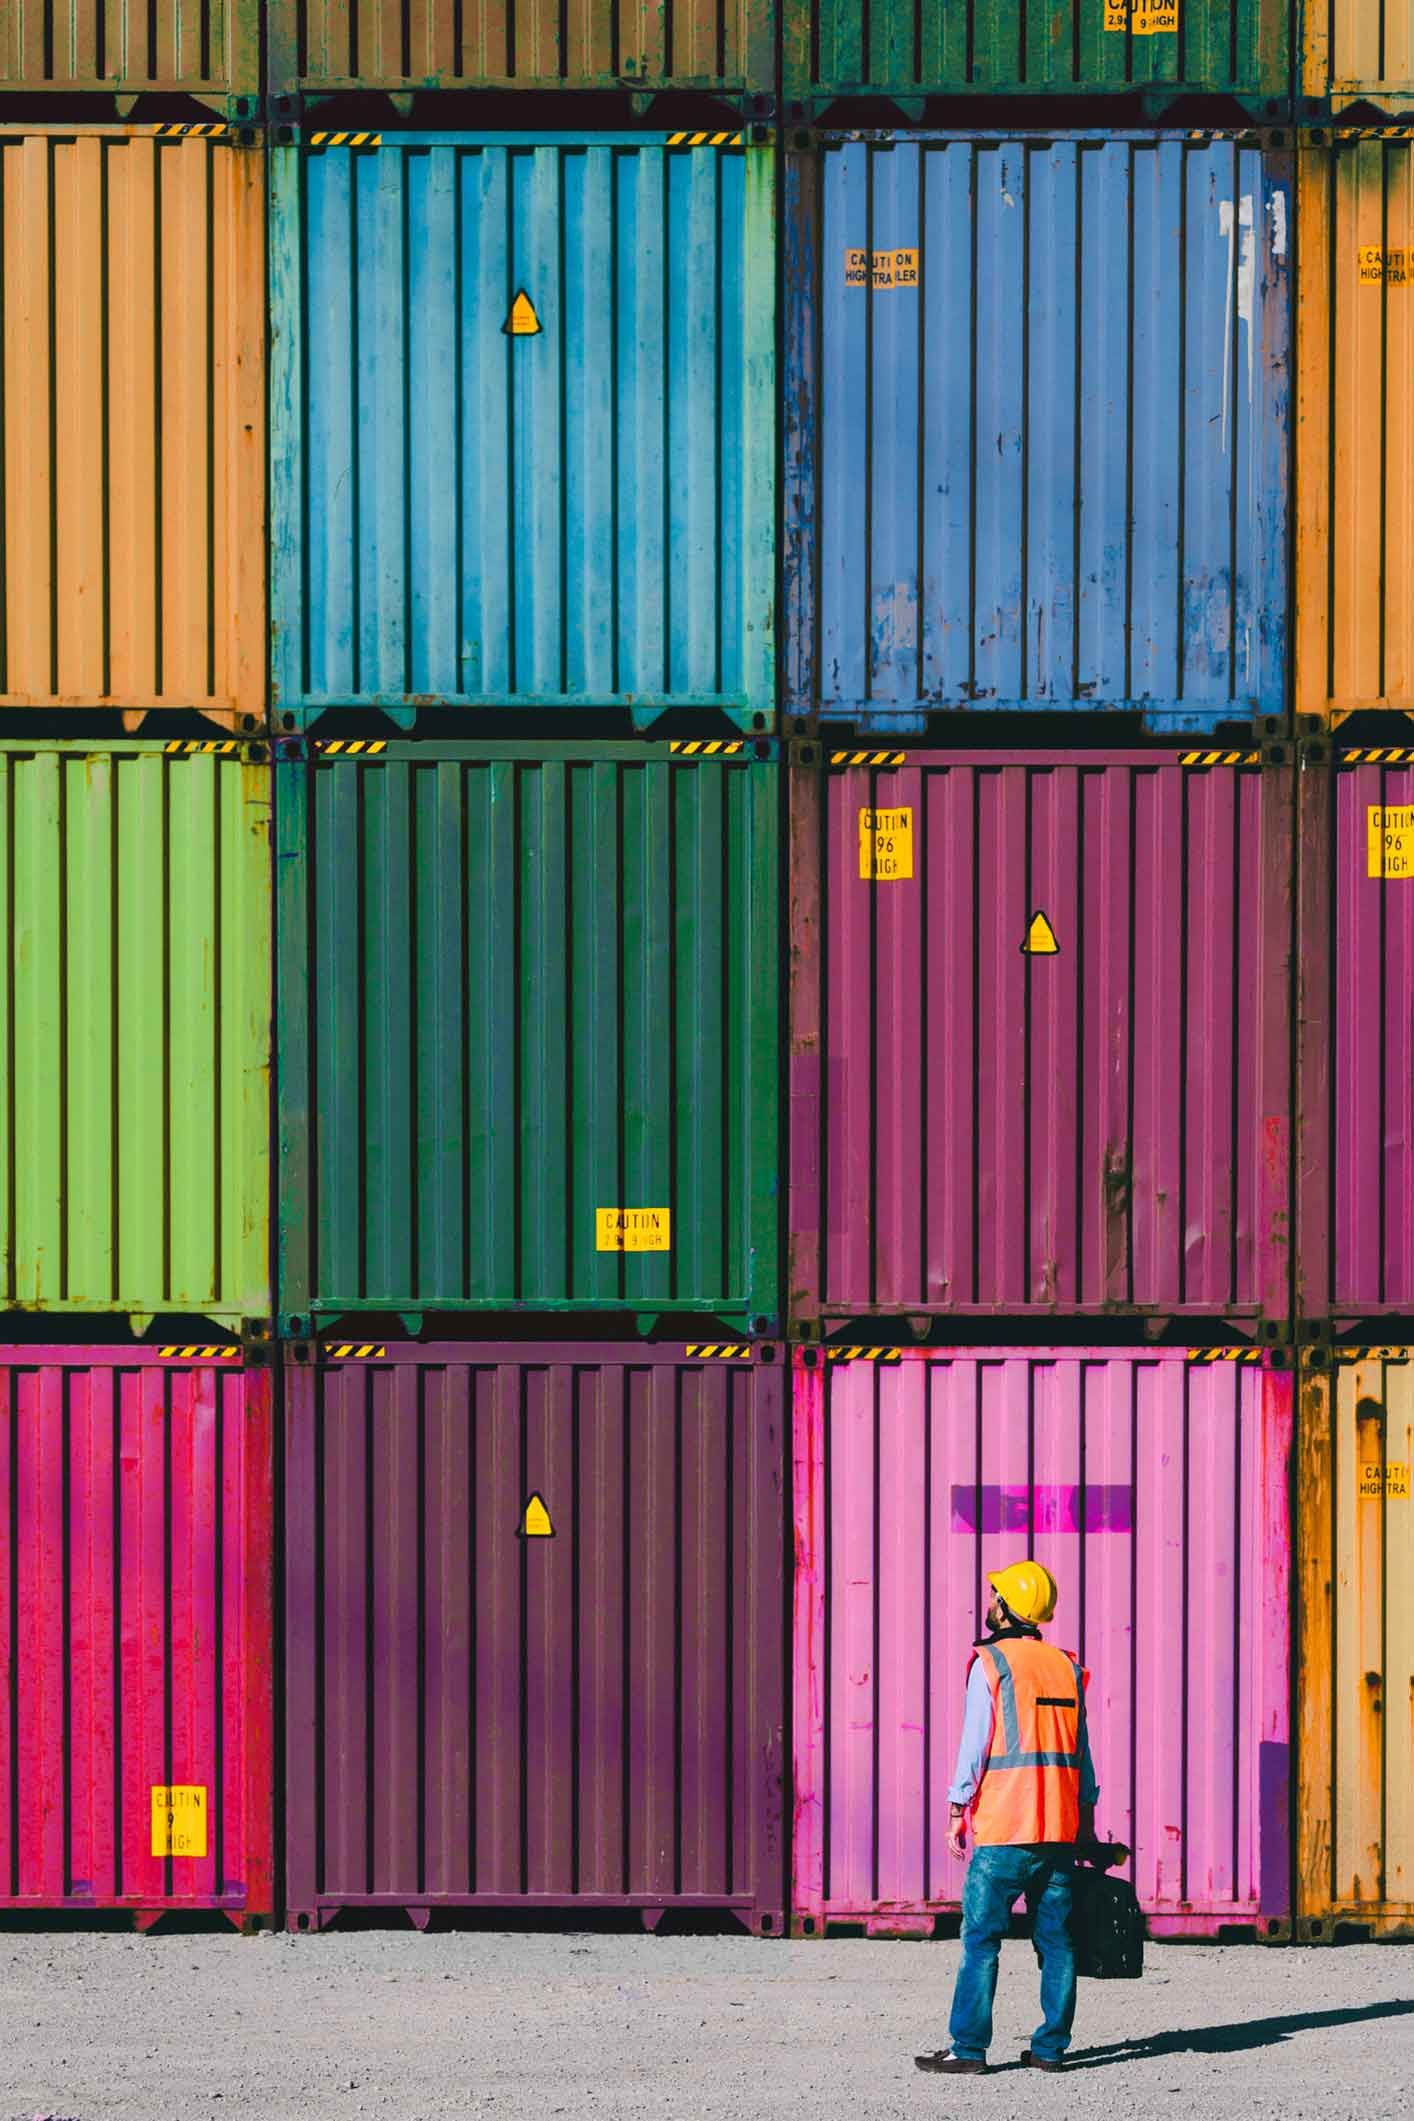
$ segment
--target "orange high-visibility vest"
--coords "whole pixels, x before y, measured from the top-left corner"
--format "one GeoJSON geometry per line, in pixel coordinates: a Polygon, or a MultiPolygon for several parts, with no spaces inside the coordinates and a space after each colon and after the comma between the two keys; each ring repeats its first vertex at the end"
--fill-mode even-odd
{"type": "Polygon", "coordinates": [[[1079,1828],[1079,1792],[1084,1691],[1090,1676],[1070,1654],[1037,1638],[1019,1636],[978,1646],[976,1653],[986,1673],[995,1709],[990,1754],[972,1810],[973,1835],[977,1844],[1031,1845],[1075,1842],[1079,1828]]]}

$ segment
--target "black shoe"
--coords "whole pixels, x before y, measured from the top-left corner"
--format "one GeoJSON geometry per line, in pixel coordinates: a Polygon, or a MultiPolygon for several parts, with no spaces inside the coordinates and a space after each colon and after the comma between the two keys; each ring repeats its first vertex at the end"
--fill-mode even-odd
{"type": "Polygon", "coordinates": [[[1022,2052],[1020,2059],[1022,2066],[1049,2072],[1061,2071],[1065,2066],[1062,2060],[1055,2058],[1045,2058],[1037,2055],[1028,2049],[1022,2052]]]}
{"type": "Polygon", "coordinates": [[[937,2051],[931,2054],[914,2056],[916,2067],[924,2072],[951,2074],[988,2074],[988,2064],[982,2059],[958,2057],[950,2049],[937,2051]]]}

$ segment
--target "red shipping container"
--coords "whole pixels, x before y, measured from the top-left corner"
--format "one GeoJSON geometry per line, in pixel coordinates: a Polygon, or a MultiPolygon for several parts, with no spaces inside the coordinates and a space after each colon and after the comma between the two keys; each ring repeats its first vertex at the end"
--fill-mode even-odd
{"type": "Polygon", "coordinates": [[[791,771],[790,1147],[790,1322],[808,1338],[817,1322],[887,1314],[1195,1314],[1253,1321],[1263,1340],[1286,1339],[1290,1297],[1289,1248],[1293,786],[1290,750],[959,752],[837,749],[791,771]]]}
{"type": "Polygon", "coordinates": [[[749,1343],[600,1343],[294,1344],[285,1364],[286,1490],[287,1921],[293,1929],[321,1928],[350,1905],[403,1910],[421,1927],[434,1907],[639,1908],[650,1928],[669,1907],[723,1909],[762,1934],[783,1929],[788,1841],[783,1808],[788,1663],[785,1570],[787,1375],[779,1348],[749,1343]]]}
{"type": "Polygon", "coordinates": [[[984,1573],[1032,1553],[1055,1574],[1061,1595],[1049,1637],[1092,1669],[1088,1702],[1099,1797],[1097,1833],[1133,1850],[1128,1870],[1154,1935],[1212,1935],[1232,1925],[1273,1941],[1291,1934],[1289,1495],[1293,1376],[1255,1350],[1004,1348],[899,1350],[888,1361],[846,1360],[834,1349],[796,1351],[794,1374],[795,1538],[793,1927],[806,1935],[844,1921],[882,1932],[930,1930],[936,1914],[958,1908],[965,1867],[947,1851],[948,1799],[962,1726],[967,1661],[989,1598],[984,1573]]]}
{"type": "Polygon", "coordinates": [[[256,1926],[274,1911],[272,1698],[272,1371],[244,1361],[238,1346],[72,1347],[0,1347],[0,1666],[11,1674],[0,1703],[0,1909],[131,1909],[139,1928],[174,1910],[219,1909],[238,1926],[256,1926]]]}

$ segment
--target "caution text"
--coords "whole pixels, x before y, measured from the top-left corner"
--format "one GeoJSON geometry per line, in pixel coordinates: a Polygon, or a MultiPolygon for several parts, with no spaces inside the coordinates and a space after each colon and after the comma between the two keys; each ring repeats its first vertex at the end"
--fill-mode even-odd
{"type": "Polygon", "coordinates": [[[1379,1462],[1362,1462],[1360,1466],[1359,1495],[1361,1499],[1379,1498],[1408,1500],[1410,1488],[1410,1466],[1406,1463],[1388,1461],[1382,1468],[1379,1462]]]}
{"type": "Polygon", "coordinates": [[[667,1251],[671,1248],[670,1211],[667,1207],[643,1208],[601,1207],[596,1210],[596,1249],[600,1251],[625,1252],[667,1251]]]}
{"type": "Polygon", "coordinates": [[[1384,880],[1409,879],[1414,873],[1414,805],[1393,806],[1370,805],[1367,809],[1367,875],[1384,880]]]}
{"type": "Polygon", "coordinates": [[[899,881],[913,878],[913,812],[911,807],[884,809],[861,807],[859,811],[859,874],[862,879],[873,882],[899,881]]]}
{"type": "Polygon", "coordinates": [[[205,1786],[159,1786],[151,1787],[151,1852],[154,1857],[206,1858],[208,1843],[207,1820],[209,1795],[205,1786]]]}
{"type": "Polygon", "coordinates": [[[871,286],[876,291],[919,287],[918,251],[915,247],[888,251],[870,251],[863,249],[845,249],[845,283],[848,288],[871,286]]]}

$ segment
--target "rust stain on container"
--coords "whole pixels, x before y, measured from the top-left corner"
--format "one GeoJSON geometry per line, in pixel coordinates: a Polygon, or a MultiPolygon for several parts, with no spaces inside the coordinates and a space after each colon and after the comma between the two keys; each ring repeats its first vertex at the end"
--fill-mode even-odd
{"type": "Polygon", "coordinates": [[[151,708],[195,708],[228,727],[254,728],[265,705],[264,476],[264,156],[223,137],[160,137],[153,127],[82,127],[0,128],[0,265],[6,294],[0,360],[4,466],[0,469],[0,708],[119,707],[132,727],[151,708]]]}
{"type": "Polygon", "coordinates": [[[1297,211],[1301,240],[1301,298],[1295,310],[1297,385],[1295,695],[1296,709],[1338,723],[1358,708],[1414,709],[1414,397],[1408,388],[1414,350],[1414,139],[1350,135],[1298,153],[1297,211]]]}
{"type": "Polygon", "coordinates": [[[1414,1780],[1410,1773],[1411,1731],[1391,1707],[1414,1699],[1414,1503],[1409,1496],[1409,1471],[1414,1452],[1414,1349],[1399,1347],[1339,1351],[1332,1367],[1308,1371],[1302,1380],[1298,1459],[1298,1935],[1313,1941],[1332,1938],[1339,1924],[1358,1924],[1381,1936],[1414,1936],[1414,1780]]]}

